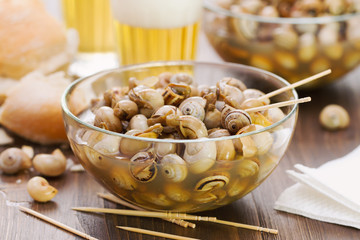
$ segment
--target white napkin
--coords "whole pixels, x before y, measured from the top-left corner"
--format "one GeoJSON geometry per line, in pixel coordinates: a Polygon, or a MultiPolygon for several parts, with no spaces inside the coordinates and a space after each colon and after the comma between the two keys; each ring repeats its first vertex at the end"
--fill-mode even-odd
{"type": "Polygon", "coordinates": [[[342,225],[351,226],[360,229],[360,145],[351,152],[345,156],[335,160],[330,161],[316,169],[306,167],[298,163],[294,167],[303,173],[299,173],[292,170],[287,171],[288,175],[298,183],[285,190],[276,202],[274,208],[279,210],[297,214],[318,220],[342,225]]]}

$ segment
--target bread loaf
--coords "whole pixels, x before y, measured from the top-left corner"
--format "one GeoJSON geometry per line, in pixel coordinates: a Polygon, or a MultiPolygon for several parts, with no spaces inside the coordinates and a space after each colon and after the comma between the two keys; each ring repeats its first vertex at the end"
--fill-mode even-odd
{"type": "Polygon", "coordinates": [[[0,78],[5,78],[18,79],[35,70],[39,71],[45,74],[53,72],[68,63],[72,57],[73,53],[69,52],[66,37],[66,32],[64,26],[49,14],[40,0],[0,0],[0,78]]]}
{"type": "Polygon", "coordinates": [[[61,103],[61,97],[63,92],[70,82],[68,79],[64,78],[65,73],[59,72],[46,76],[39,72],[33,72],[25,77],[14,87],[9,91],[6,99],[1,108],[0,115],[0,123],[5,127],[20,136],[31,141],[42,144],[51,144],[64,142],[67,140],[62,116],[61,103]]]}

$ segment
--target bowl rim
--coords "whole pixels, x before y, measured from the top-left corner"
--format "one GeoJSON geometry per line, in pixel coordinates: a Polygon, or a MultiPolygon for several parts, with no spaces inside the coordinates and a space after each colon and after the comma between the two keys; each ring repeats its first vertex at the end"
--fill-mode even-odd
{"type": "Polygon", "coordinates": [[[253,21],[265,23],[286,24],[323,24],[335,22],[344,21],[352,18],[355,16],[360,16],[360,12],[346,14],[330,16],[316,17],[301,17],[297,18],[273,17],[266,17],[257,15],[241,13],[234,13],[215,4],[214,5],[214,0],[204,0],[204,8],[215,13],[239,19],[251,20],[253,21]]]}
{"type": "MultiPolygon", "coordinates": [[[[165,143],[197,143],[217,141],[230,140],[253,135],[273,129],[280,125],[296,113],[298,109],[298,103],[294,104],[290,112],[283,118],[279,121],[268,126],[254,131],[237,135],[232,135],[223,137],[213,138],[206,137],[194,139],[167,139],[169,138],[162,139],[133,136],[115,132],[103,129],[90,124],[83,121],[72,113],[68,107],[67,101],[67,97],[75,88],[79,84],[87,79],[94,77],[96,75],[102,75],[116,71],[122,71],[133,70],[141,68],[183,65],[193,66],[197,64],[203,65],[214,66],[240,67],[255,71],[272,77],[286,86],[290,85],[290,83],[281,77],[275,74],[262,69],[246,65],[227,62],[220,63],[200,61],[157,61],[155,62],[151,62],[129,65],[122,66],[105,70],[77,79],[68,86],[63,93],[61,99],[61,105],[63,113],[63,118],[66,115],[79,124],[89,129],[109,135],[141,141],[165,143]]],[[[291,91],[294,97],[294,101],[298,99],[298,95],[294,87],[291,91]]]]}

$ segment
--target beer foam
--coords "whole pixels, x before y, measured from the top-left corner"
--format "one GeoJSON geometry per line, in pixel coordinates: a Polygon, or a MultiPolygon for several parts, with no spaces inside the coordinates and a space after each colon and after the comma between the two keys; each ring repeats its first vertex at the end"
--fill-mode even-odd
{"type": "Polygon", "coordinates": [[[174,28],[186,26],[194,23],[198,21],[201,15],[202,5],[202,0],[111,0],[113,14],[115,19],[121,23],[136,27],[151,28],[174,28]]]}

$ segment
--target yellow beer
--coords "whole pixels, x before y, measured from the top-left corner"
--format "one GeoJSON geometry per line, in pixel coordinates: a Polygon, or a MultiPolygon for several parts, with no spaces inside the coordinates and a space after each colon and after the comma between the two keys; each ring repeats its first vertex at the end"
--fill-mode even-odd
{"type": "Polygon", "coordinates": [[[80,40],[79,47],[79,52],[102,52],[113,51],[115,50],[114,46],[113,23],[110,6],[110,0],[62,0],[63,8],[63,15],[67,28],[74,28],[78,31],[80,40]]]}
{"type": "Polygon", "coordinates": [[[202,6],[202,0],[112,0],[112,9],[115,21],[115,36],[117,49],[120,63],[124,65],[151,61],[170,60],[191,60],[195,59],[199,29],[199,22],[202,6]]]}

